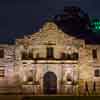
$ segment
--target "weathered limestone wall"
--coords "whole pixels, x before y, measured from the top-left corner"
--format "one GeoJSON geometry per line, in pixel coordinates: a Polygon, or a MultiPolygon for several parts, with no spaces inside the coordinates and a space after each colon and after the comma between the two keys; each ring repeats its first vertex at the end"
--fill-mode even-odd
{"type": "MultiPolygon", "coordinates": [[[[0,78],[0,85],[6,83],[10,85],[10,84],[22,84],[26,81],[30,71],[33,71],[33,76],[35,81],[39,83],[35,87],[35,93],[39,94],[38,93],[39,90],[41,95],[42,92],[43,94],[43,78],[46,72],[50,71],[55,73],[57,77],[57,84],[58,94],[60,91],[61,83],[63,80],[63,86],[68,87],[66,79],[66,76],[68,72],[71,68],[71,72],[69,73],[74,73],[73,78],[77,79],[75,80],[80,80],[78,84],[80,84],[80,88],[82,91],[83,93],[84,89],[86,80],[88,83],[89,89],[92,90],[93,86],[93,81],[96,81],[98,86],[99,87],[99,83],[100,77],[95,77],[94,74],[94,70],[99,68],[100,66],[100,46],[98,45],[91,45],[85,44],[85,41],[74,37],[67,34],[63,32],[52,22],[48,22],[43,25],[43,26],[39,31],[28,36],[24,36],[23,39],[16,39],[16,44],[14,45],[0,45],[0,47],[4,48],[5,54],[4,58],[2,59],[0,59],[0,66],[5,66],[5,76],[4,78],[0,78]],[[22,60],[21,57],[21,52],[27,50],[27,51],[32,50],[33,54],[33,56],[35,59],[38,53],[39,55],[39,57],[42,58],[46,58],[47,48],[48,47],[53,47],[54,51],[54,56],[55,58],[59,58],[61,57],[61,53],[69,53],[78,52],[79,54],[79,58],[76,62],[74,61],[67,61],[69,60],[61,61],[51,61],[52,63],[53,64],[47,63],[47,60],[44,60],[45,63],[39,63],[39,61],[38,59],[36,64],[35,60],[22,60]],[[92,54],[92,49],[96,49],[95,48],[97,49],[97,54],[98,58],[95,60],[93,59],[92,54]],[[53,62],[58,62],[54,64],[53,63],[53,62]],[[63,65],[62,63],[63,61],[63,65]]],[[[27,85],[24,87],[29,89],[27,85]]],[[[98,87],[98,90],[96,91],[100,91],[100,90],[98,87]]],[[[31,86],[32,85],[28,86],[31,87],[31,86]]],[[[67,87],[66,89],[65,92],[67,89],[67,87]]]]}
{"type": "Polygon", "coordinates": [[[9,86],[12,84],[12,80],[11,80],[14,73],[14,65],[15,55],[14,51],[15,53],[15,46],[11,45],[0,45],[0,48],[4,50],[4,57],[0,59],[0,70],[4,70],[4,77],[0,77],[0,87],[9,86]]]}

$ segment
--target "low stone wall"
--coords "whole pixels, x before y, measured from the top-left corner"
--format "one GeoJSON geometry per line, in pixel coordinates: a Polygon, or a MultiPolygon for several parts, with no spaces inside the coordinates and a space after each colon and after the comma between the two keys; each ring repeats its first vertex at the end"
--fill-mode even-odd
{"type": "MultiPolygon", "coordinates": [[[[68,86],[63,87],[63,92],[62,92],[58,94],[54,94],[57,95],[65,95],[68,96],[66,95],[71,96],[69,95],[74,96],[90,96],[99,95],[100,97],[100,81],[96,81],[94,86],[94,81],[84,81],[80,80],[79,83],[79,84],[70,86],[66,85],[68,86]],[[66,87],[68,88],[65,88],[66,87]]],[[[12,93],[18,94],[16,93],[25,94],[40,95],[44,95],[45,94],[41,94],[41,89],[35,86],[31,85],[24,85],[21,87],[0,87],[0,94],[5,93],[11,93],[14,94],[12,93]]]]}

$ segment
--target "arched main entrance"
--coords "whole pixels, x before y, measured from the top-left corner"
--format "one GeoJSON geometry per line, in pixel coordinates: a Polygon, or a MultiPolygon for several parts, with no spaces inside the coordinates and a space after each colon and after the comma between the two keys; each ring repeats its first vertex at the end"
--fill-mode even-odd
{"type": "Polygon", "coordinates": [[[56,73],[51,72],[47,72],[44,74],[43,81],[43,90],[44,94],[56,94],[57,92],[57,78],[55,74],[56,73]]]}

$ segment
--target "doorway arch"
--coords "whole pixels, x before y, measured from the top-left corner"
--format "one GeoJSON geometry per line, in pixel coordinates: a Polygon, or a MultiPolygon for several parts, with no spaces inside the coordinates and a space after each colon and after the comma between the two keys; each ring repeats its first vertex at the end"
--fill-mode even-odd
{"type": "Polygon", "coordinates": [[[57,78],[55,73],[53,72],[49,72],[51,71],[47,72],[44,74],[43,81],[43,90],[44,94],[56,94],[57,92],[57,78]]]}

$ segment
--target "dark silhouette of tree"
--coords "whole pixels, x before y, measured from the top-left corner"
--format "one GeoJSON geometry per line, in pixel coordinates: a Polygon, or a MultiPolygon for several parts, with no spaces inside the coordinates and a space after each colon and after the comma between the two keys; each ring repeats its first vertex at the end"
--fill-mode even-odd
{"type": "Polygon", "coordinates": [[[90,22],[88,14],[84,13],[83,10],[82,10],[78,7],[73,6],[69,7],[64,7],[64,11],[63,14],[59,15],[56,15],[54,19],[55,22],[61,27],[62,27],[62,28],[65,32],[78,33],[83,31],[87,31],[89,26],[90,22]]]}
{"type": "Polygon", "coordinates": [[[79,38],[83,38],[87,43],[97,43],[98,41],[99,39],[100,41],[100,37],[96,36],[92,31],[90,25],[91,27],[91,22],[90,18],[87,13],[84,12],[81,8],[74,6],[67,6],[69,7],[64,7],[64,9],[63,13],[55,16],[53,20],[54,20],[54,21],[58,26],[60,28],[65,32],[71,34],[69,35],[74,35],[79,38]]]}

